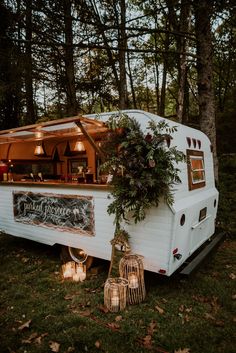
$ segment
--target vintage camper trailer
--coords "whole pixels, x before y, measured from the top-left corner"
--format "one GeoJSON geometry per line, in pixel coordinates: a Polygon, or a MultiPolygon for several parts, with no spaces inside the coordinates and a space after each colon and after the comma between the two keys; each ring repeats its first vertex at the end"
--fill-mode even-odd
{"type": "MultiPolygon", "coordinates": [[[[109,112],[104,114],[70,118],[33,125],[0,132],[0,219],[0,231],[11,235],[29,239],[51,245],[60,244],[69,248],[72,256],[78,254],[83,260],[87,256],[110,260],[111,252],[111,242],[114,232],[113,217],[108,215],[107,210],[110,200],[108,196],[111,187],[104,183],[98,172],[99,150],[97,141],[102,139],[107,132],[105,121],[118,112],[109,112]]],[[[126,226],[129,233],[132,252],[144,256],[144,269],[169,276],[174,272],[204,243],[214,234],[218,200],[218,193],[215,187],[212,154],[210,141],[202,132],[168,120],[169,126],[177,126],[177,131],[173,134],[171,144],[175,146],[187,156],[188,163],[183,162],[179,165],[181,184],[174,186],[174,204],[170,206],[163,202],[149,210],[144,221],[126,226]]],[[[122,112],[138,121],[145,131],[149,120],[159,121],[163,118],[147,112],[136,110],[129,110],[122,112]]]]}

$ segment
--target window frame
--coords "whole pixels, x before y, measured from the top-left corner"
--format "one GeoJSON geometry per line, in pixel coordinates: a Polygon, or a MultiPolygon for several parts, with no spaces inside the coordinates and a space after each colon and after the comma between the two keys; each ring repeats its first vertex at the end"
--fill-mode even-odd
{"type": "Polygon", "coordinates": [[[206,176],[204,158],[204,153],[203,151],[199,151],[191,150],[188,149],[186,154],[187,156],[187,162],[188,178],[189,190],[193,190],[204,187],[206,184],[206,176]],[[203,168],[199,169],[192,169],[192,165],[191,160],[193,159],[197,159],[202,161],[203,168]],[[193,172],[199,171],[202,172],[204,179],[202,179],[198,181],[194,180],[193,176],[193,172]]]}

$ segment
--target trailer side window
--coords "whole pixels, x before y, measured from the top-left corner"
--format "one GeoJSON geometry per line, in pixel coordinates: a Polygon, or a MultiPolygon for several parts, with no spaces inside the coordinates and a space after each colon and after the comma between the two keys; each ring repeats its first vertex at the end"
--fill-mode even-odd
{"type": "Polygon", "coordinates": [[[204,160],[204,156],[203,152],[199,151],[191,150],[187,150],[187,160],[188,172],[189,190],[192,190],[206,186],[205,185],[205,171],[204,160]]]}

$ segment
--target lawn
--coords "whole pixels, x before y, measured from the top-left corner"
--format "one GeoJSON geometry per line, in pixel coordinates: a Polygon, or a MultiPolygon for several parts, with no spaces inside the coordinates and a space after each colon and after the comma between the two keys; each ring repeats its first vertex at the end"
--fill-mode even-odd
{"type": "Polygon", "coordinates": [[[0,330],[1,334],[0,353],[27,352],[107,352],[111,353],[138,352],[169,352],[214,353],[219,352],[226,353],[235,352],[235,332],[236,318],[235,314],[236,292],[236,259],[235,255],[236,241],[228,237],[213,256],[190,279],[182,278],[177,274],[170,278],[164,278],[152,273],[145,272],[147,295],[145,302],[138,305],[128,306],[126,310],[117,314],[107,312],[103,304],[103,285],[107,275],[107,265],[99,275],[90,274],[83,284],[62,280],[59,249],[1,234],[0,238],[1,260],[1,277],[0,281],[1,315],[0,330]]]}
{"type": "Polygon", "coordinates": [[[108,313],[103,304],[103,288],[108,272],[108,263],[100,263],[104,269],[98,274],[88,273],[87,279],[82,283],[76,283],[62,279],[59,247],[48,246],[6,235],[0,233],[0,267],[1,271],[0,284],[0,312],[1,316],[0,327],[0,353],[35,353],[39,352],[80,353],[84,352],[131,353],[151,352],[164,353],[232,353],[236,351],[236,285],[236,265],[235,192],[234,188],[235,180],[233,174],[222,170],[224,184],[220,184],[221,198],[219,212],[218,226],[226,231],[226,238],[215,253],[189,278],[183,278],[178,273],[168,278],[145,271],[145,280],[147,292],[146,300],[138,305],[129,306],[121,313],[108,313]]]}

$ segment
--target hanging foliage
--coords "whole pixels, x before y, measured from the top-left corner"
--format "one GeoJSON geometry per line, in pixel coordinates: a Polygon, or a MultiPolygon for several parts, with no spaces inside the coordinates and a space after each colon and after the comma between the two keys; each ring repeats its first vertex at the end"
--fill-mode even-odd
{"type": "Polygon", "coordinates": [[[123,114],[108,118],[107,124],[110,130],[104,143],[103,148],[106,153],[107,159],[102,166],[102,170],[110,174],[111,178],[112,191],[111,194],[113,199],[108,208],[108,214],[115,214],[116,231],[119,231],[122,220],[128,221],[132,218],[135,223],[144,219],[146,215],[146,211],[152,207],[157,206],[162,198],[169,204],[173,204],[173,185],[181,182],[178,173],[177,163],[184,161],[184,154],[177,150],[175,146],[171,146],[171,135],[178,129],[175,127],[170,127],[164,120],[157,122],[150,120],[147,128],[149,133],[142,132],[140,125],[135,119],[123,114]]]}

